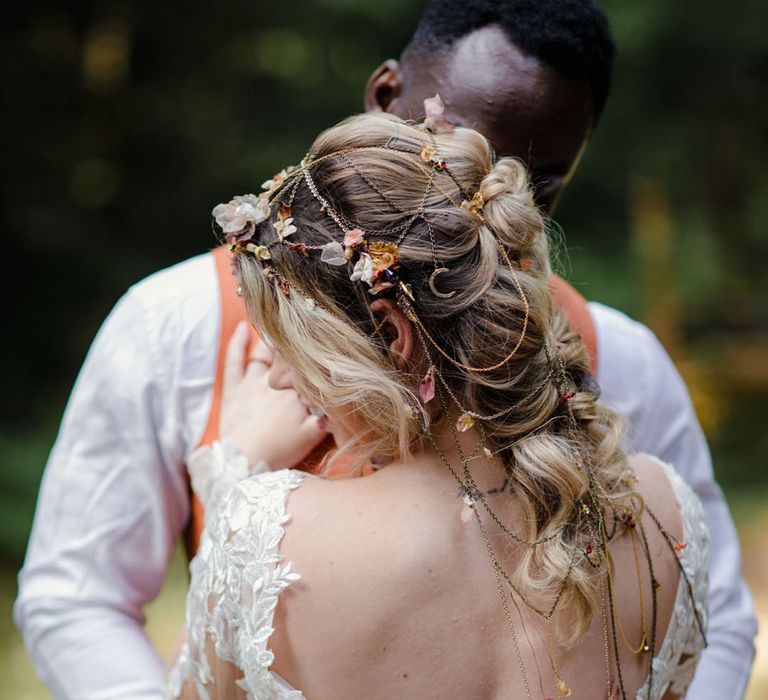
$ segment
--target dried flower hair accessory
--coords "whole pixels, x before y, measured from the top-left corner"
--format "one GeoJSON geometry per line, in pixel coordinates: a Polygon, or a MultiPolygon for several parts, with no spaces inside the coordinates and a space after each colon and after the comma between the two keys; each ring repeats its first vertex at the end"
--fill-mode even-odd
{"type": "Polygon", "coordinates": [[[264,198],[250,194],[236,196],[226,204],[219,204],[213,209],[212,214],[217,224],[221,229],[227,241],[231,244],[235,244],[249,238],[253,235],[256,226],[269,218],[271,213],[269,202],[264,198]]]}
{"type": "Polygon", "coordinates": [[[464,200],[461,205],[461,208],[467,210],[481,219],[483,219],[482,212],[485,202],[482,194],[478,189],[469,200],[464,200]]]}
{"type": "Polygon", "coordinates": [[[374,277],[374,270],[372,258],[368,253],[362,252],[356,263],[350,276],[350,281],[362,281],[371,286],[373,285],[374,277]]]}
{"type": "Polygon", "coordinates": [[[297,231],[297,227],[293,223],[293,219],[290,207],[281,202],[279,208],[277,220],[272,224],[277,233],[278,238],[277,240],[282,243],[285,239],[297,231]]]}
{"type": "Polygon", "coordinates": [[[424,100],[425,118],[423,127],[432,133],[450,133],[454,131],[454,126],[444,115],[445,107],[438,93],[435,96],[424,100]]]}
{"type": "Polygon", "coordinates": [[[344,246],[340,243],[336,241],[332,241],[322,246],[321,261],[332,266],[341,266],[346,264],[348,260],[344,246]]]}
{"type": "Polygon", "coordinates": [[[435,366],[431,364],[427,372],[420,382],[418,390],[419,392],[419,396],[423,404],[426,404],[435,397],[435,366]]]}
{"type": "Polygon", "coordinates": [[[428,144],[423,146],[420,155],[421,159],[431,167],[438,172],[441,172],[446,169],[446,163],[439,155],[436,148],[433,144],[428,144]]]}
{"type": "Polygon", "coordinates": [[[271,178],[262,183],[261,188],[266,191],[263,193],[266,197],[268,199],[283,185],[286,180],[297,168],[296,166],[289,166],[282,170],[271,178]]]}
{"type": "Polygon", "coordinates": [[[347,260],[351,259],[355,249],[363,244],[365,240],[364,237],[364,232],[361,228],[356,228],[345,232],[345,236],[343,245],[344,249],[344,253],[347,260]]]}
{"type": "MultiPolygon", "coordinates": [[[[271,256],[270,252],[267,246],[262,245],[258,245],[251,243],[246,243],[243,248],[247,252],[253,254],[256,259],[263,261],[270,260],[271,256]]],[[[234,244],[239,246],[241,244],[234,244]]]]}

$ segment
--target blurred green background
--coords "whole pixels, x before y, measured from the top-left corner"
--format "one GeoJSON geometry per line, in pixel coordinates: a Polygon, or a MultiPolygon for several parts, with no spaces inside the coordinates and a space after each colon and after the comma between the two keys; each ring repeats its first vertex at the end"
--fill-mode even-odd
{"type": "MultiPolygon", "coordinates": [[[[0,418],[0,696],[33,700],[48,697],[34,677],[9,617],[41,473],[73,380],[99,323],[126,287],[149,273],[214,246],[209,217],[211,205],[253,188],[286,163],[298,161],[318,130],[361,108],[366,77],[385,58],[399,56],[423,9],[420,1],[311,0],[293,4],[234,1],[219,3],[125,1],[56,3],[41,1],[5,7],[1,46],[4,93],[0,147],[3,155],[1,225],[4,253],[2,362],[5,369],[0,418]]],[[[745,572],[755,592],[764,628],[768,625],[768,500],[766,406],[768,391],[768,105],[766,98],[768,4],[754,0],[728,4],[707,0],[605,0],[619,50],[614,90],[582,165],[554,215],[568,237],[564,273],[591,299],[609,303],[650,324],[684,373],[712,447],[718,476],[734,511],[744,547],[745,572]]],[[[167,653],[180,625],[184,575],[178,561],[162,599],[150,609],[150,632],[167,653]]],[[[764,634],[750,698],[768,697],[768,637],[764,634]]]]}

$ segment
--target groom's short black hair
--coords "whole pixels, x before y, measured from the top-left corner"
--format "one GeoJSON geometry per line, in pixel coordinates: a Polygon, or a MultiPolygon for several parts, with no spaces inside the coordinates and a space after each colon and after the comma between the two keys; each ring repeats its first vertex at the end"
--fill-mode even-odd
{"type": "Polygon", "coordinates": [[[564,75],[585,75],[592,88],[595,120],[602,111],[609,91],[615,53],[615,48],[607,18],[601,7],[592,0],[429,0],[407,51],[421,53],[448,48],[460,39],[476,30],[489,25],[498,25],[519,50],[538,59],[564,75]]]}

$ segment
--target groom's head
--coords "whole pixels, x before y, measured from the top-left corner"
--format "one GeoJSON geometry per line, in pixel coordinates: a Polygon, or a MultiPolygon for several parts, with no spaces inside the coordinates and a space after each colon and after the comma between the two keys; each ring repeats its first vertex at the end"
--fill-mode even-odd
{"type": "Polygon", "coordinates": [[[593,0],[430,0],[414,35],[399,61],[387,60],[372,75],[366,89],[366,110],[382,109],[408,119],[422,119],[424,99],[439,93],[446,106],[446,117],[455,124],[472,127],[488,137],[499,155],[514,155],[524,160],[531,170],[538,203],[550,211],[571,174],[603,108],[608,93],[615,49],[605,15],[593,0]]]}

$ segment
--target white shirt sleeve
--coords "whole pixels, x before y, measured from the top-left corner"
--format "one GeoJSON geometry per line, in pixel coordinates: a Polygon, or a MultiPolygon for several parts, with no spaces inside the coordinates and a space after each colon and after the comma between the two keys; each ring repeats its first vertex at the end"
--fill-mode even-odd
{"type": "Polygon", "coordinates": [[[158,700],[163,697],[165,665],[144,634],[142,607],[156,597],[162,586],[171,553],[188,517],[189,507],[184,461],[203,429],[209,406],[218,324],[218,306],[212,262],[205,257],[182,263],[182,273],[165,271],[131,289],[110,314],[95,339],[74,388],[44,474],[26,560],[19,577],[19,593],[13,613],[36,669],[55,697],[64,700],[158,700]],[[189,283],[192,271],[202,275],[207,284],[189,283]]]}
{"type": "Polygon", "coordinates": [[[604,401],[620,410],[629,421],[629,449],[654,455],[674,466],[702,500],[710,533],[710,576],[708,642],[687,695],[698,700],[738,700],[745,692],[755,652],[754,643],[757,627],[752,598],[741,576],[740,549],[737,534],[724,497],[714,478],[710,454],[684,383],[665,350],[650,330],[613,309],[594,303],[589,306],[595,323],[598,343],[598,379],[604,401]]]}

